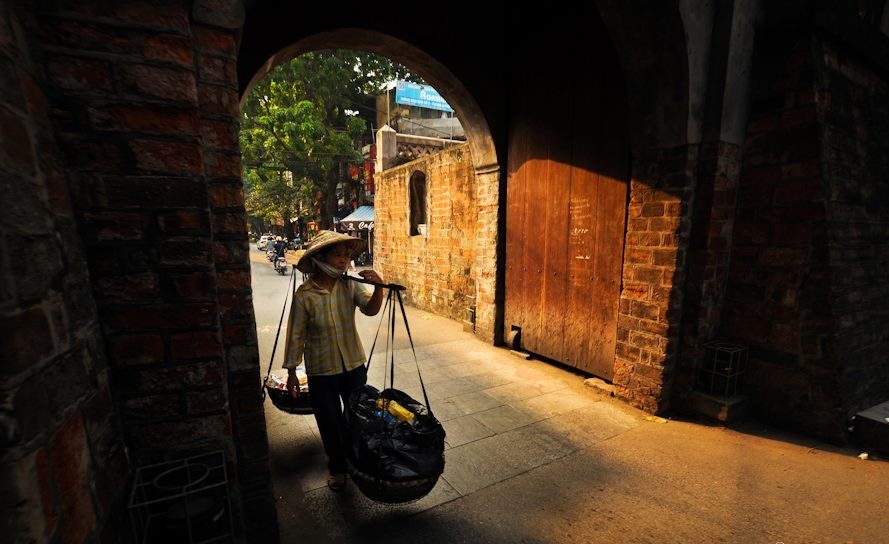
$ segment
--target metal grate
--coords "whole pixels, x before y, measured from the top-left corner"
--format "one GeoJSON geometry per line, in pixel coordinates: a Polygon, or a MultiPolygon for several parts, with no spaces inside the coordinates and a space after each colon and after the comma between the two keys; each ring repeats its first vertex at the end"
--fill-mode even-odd
{"type": "Polygon", "coordinates": [[[737,345],[725,342],[711,342],[704,345],[704,356],[698,374],[698,388],[711,395],[727,398],[735,396],[741,392],[743,375],[747,362],[747,347],[737,345]]]}
{"type": "Polygon", "coordinates": [[[161,542],[166,543],[190,543],[232,542],[233,538],[231,508],[224,452],[220,451],[175,461],[145,466],[137,471],[129,502],[130,517],[136,542],[143,543],[161,542]]]}

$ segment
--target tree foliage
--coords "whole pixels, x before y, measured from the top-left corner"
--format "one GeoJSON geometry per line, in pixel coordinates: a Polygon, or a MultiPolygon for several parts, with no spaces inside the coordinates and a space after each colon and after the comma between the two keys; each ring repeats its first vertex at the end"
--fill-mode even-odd
{"type": "Polygon", "coordinates": [[[400,79],[419,82],[418,78],[403,67],[384,57],[368,53],[345,50],[323,50],[304,54],[276,68],[254,87],[248,96],[242,111],[240,139],[247,213],[269,222],[282,218],[286,227],[299,218],[312,218],[328,229],[337,210],[337,184],[347,181],[349,166],[363,163],[362,144],[373,141],[372,124],[375,117],[375,98],[389,80],[400,79]]]}

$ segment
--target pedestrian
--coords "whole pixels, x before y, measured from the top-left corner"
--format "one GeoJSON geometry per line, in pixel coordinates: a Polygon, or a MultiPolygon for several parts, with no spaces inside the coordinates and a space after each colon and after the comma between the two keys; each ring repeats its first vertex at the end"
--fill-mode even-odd
{"type": "MultiPolygon", "coordinates": [[[[300,390],[295,368],[303,361],[308,381],[309,399],[328,461],[327,484],[332,491],[339,491],[345,485],[347,449],[350,443],[346,418],[350,392],[367,382],[366,355],[355,324],[355,308],[370,316],[376,315],[382,306],[384,286],[374,285],[372,294],[364,284],[346,279],[344,275],[351,260],[366,248],[366,241],[344,234],[323,230],[314,237],[295,267],[307,276],[294,293],[287,329],[284,362],[283,366],[288,369],[287,388],[295,397],[300,390]]],[[[360,277],[381,285],[384,281],[373,269],[359,271],[360,277]]]]}

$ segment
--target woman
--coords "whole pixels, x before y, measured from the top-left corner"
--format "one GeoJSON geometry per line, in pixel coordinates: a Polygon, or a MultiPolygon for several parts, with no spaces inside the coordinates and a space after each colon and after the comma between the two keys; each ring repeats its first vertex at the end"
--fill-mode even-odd
{"type": "MultiPolygon", "coordinates": [[[[295,267],[308,276],[296,290],[292,303],[286,339],[284,367],[288,369],[288,389],[295,397],[299,391],[299,382],[294,370],[304,358],[310,401],[328,461],[329,474],[326,482],[332,491],[339,491],[344,486],[346,478],[346,456],[349,443],[344,413],[351,390],[366,383],[366,355],[355,325],[355,307],[371,317],[379,312],[383,301],[383,287],[375,286],[372,294],[360,283],[343,278],[351,260],[366,248],[365,240],[327,230],[318,232],[295,267]]],[[[383,279],[373,270],[363,270],[358,275],[367,280],[382,285],[383,279]]]]}

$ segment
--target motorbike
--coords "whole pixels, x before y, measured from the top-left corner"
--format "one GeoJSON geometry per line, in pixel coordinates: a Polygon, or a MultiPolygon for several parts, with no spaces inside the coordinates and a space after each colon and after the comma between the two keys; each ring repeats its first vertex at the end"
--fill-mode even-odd
{"type": "Polygon", "coordinates": [[[275,270],[282,276],[286,274],[287,270],[287,264],[285,256],[278,256],[273,262],[273,266],[275,270]]]}

